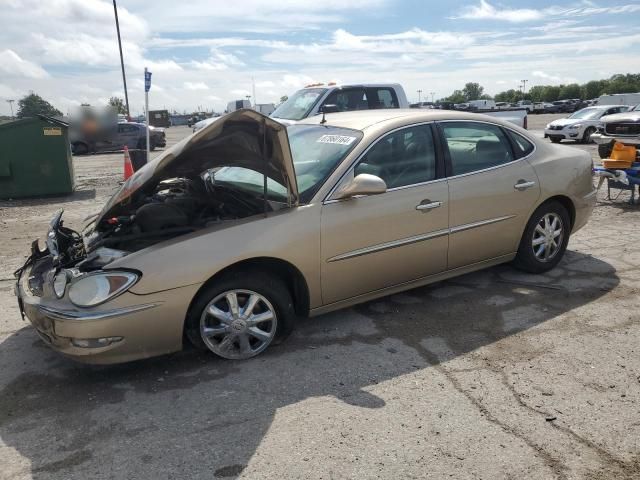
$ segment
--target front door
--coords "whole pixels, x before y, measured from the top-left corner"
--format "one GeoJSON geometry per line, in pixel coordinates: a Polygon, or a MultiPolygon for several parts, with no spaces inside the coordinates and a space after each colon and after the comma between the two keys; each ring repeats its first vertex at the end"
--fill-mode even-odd
{"type": "Polygon", "coordinates": [[[376,142],[358,162],[347,177],[364,173],[376,175],[387,183],[387,193],[326,202],[323,206],[321,218],[322,280],[323,303],[328,304],[444,271],[446,267],[448,239],[448,186],[437,164],[431,125],[426,124],[404,128],[386,135],[376,142]]]}
{"type": "Polygon", "coordinates": [[[448,268],[452,269],[516,252],[525,226],[540,195],[540,189],[536,173],[525,158],[533,149],[533,145],[521,135],[493,124],[469,121],[459,122],[442,122],[440,126],[450,163],[449,182],[450,202],[449,206],[450,222],[449,257],[448,268]]]}

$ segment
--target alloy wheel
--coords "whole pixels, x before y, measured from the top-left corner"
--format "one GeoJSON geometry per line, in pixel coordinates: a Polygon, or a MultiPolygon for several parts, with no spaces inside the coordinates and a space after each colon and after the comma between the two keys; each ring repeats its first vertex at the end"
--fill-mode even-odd
{"type": "Polygon", "coordinates": [[[537,224],[534,230],[531,244],[534,255],[539,262],[547,262],[551,260],[557,255],[561,248],[563,242],[564,232],[562,219],[557,213],[546,213],[537,224]]]}
{"type": "Polygon", "coordinates": [[[265,297],[253,291],[236,289],[224,292],[215,297],[204,309],[200,319],[200,335],[206,346],[214,353],[224,358],[231,359],[245,359],[253,357],[266,349],[275,337],[277,325],[277,318],[275,309],[265,297]]]}

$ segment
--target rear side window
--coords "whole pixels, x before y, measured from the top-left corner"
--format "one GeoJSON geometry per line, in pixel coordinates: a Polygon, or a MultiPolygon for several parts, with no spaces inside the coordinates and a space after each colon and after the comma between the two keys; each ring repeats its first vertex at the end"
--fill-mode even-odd
{"type": "Polygon", "coordinates": [[[472,122],[443,122],[441,125],[450,156],[452,169],[452,175],[460,175],[493,167],[513,161],[514,157],[510,142],[501,128],[495,125],[472,122]]]}
{"type": "Polygon", "coordinates": [[[369,98],[370,104],[372,109],[376,109],[399,108],[399,106],[396,94],[394,90],[390,88],[368,88],[369,98]]]}
{"type": "Polygon", "coordinates": [[[521,158],[526,156],[530,154],[534,149],[534,145],[530,141],[526,139],[521,135],[509,130],[507,130],[508,133],[512,140],[513,140],[515,153],[517,158],[521,158]]]}

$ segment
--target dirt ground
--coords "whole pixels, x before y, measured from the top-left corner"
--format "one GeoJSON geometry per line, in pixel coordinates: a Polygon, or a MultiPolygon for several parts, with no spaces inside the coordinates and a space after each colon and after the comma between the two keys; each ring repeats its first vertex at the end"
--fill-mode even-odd
{"type": "MultiPolygon", "coordinates": [[[[558,268],[542,276],[525,275],[505,265],[300,322],[292,338],[251,361],[234,364],[194,350],[120,366],[88,367],[66,360],[48,349],[19,315],[13,292],[12,271],[22,263],[32,239],[43,234],[56,209],[65,208],[66,225],[78,227],[84,217],[100,209],[122,176],[122,154],[75,157],[77,192],[68,197],[0,202],[0,479],[158,478],[162,479],[269,478],[639,479],[640,471],[640,206],[628,206],[628,192],[611,202],[602,193],[589,225],[572,237],[566,257],[558,268]]],[[[534,115],[529,118],[529,128],[541,137],[544,125],[557,116],[534,115]]],[[[167,129],[169,145],[190,133],[185,126],[167,129]]],[[[594,145],[576,145],[597,158],[594,145]]]]}

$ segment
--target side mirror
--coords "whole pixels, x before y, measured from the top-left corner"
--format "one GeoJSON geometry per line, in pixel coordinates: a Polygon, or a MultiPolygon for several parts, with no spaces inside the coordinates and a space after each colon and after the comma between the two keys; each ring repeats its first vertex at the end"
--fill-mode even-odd
{"type": "Polygon", "coordinates": [[[360,195],[375,195],[385,193],[387,190],[387,186],[383,179],[377,176],[363,173],[356,176],[340,188],[333,197],[333,199],[342,199],[349,198],[360,195]]]}
{"type": "Polygon", "coordinates": [[[333,113],[338,113],[339,109],[337,105],[333,104],[325,104],[320,107],[319,112],[320,113],[326,113],[324,114],[333,113]]]}

